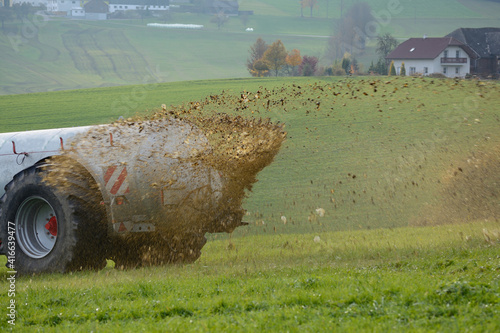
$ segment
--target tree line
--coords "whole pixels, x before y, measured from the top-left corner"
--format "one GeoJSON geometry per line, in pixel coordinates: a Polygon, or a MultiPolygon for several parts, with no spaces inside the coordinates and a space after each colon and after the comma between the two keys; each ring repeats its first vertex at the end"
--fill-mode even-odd
{"type": "Polygon", "coordinates": [[[44,10],[46,9],[45,5],[41,4],[42,5],[36,7],[31,4],[26,2],[20,3],[16,3],[11,6],[9,1],[5,1],[4,6],[0,7],[0,19],[2,30],[5,31],[5,23],[12,20],[16,19],[22,22],[24,18],[25,19],[39,10],[44,10]]]}
{"type": "MultiPolygon", "coordinates": [[[[340,60],[336,58],[332,65],[324,67],[319,66],[319,59],[314,56],[302,56],[298,49],[287,50],[281,40],[277,40],[269,45],[259,37],[249,50],[250,56],[247,60],[246,65],[247,69],[251,75],[255,77],[272,76],[302,76],[325,75],[352,75],[360,72],[362,69],[354,55],[346,51],[340,60]]],[[[397,40],[388,33],[377,37],[377,43],[376,52],[379,56],[377,63],[372,62],[367,72],[383,75],[389,74],[388,69],[388,65],[385,58],[398,44],[397,40]]]]}
{"type": "MultiPolygon", "coordinates": [[[[368,72],[383,75],[388,74],[388,64],[385,57],[398,45],[397,41],[390,33],[379,34],[381,25],[379,17],[381,13],[375,13],[367,2],[356,2],[347,9],[335,23],[333,32],[329,39],[325,54],[321,61],[325,66],[320,66],[318,57],[310,56],[301,56],[299,50],[294,49],[289,53],[280,39],[269,45],[260,37],[249,49],[250,56],[247,60],[246,67],[252,76],[275,76],[298,75],[302,76],[321,75],[351,75],[362,72],[368,72]],[[376,52],[379,58],[370,64],[368,70],[364,69],[356,58],[365,54],[367,40],[376,39],[376,52]]],[[[312,13],[312,8],[317,4],[317,0],[301,0],[301,8],[310,8],[312,13]]]]}
{"type": "Polygon", "coordinates": [[[250,74],[257,77],[268,76],[313,76],[316,72],[319,59],[313,56],[301,55],[299,49],[294,49],[288,52],[281,40],[277,40],[270,45],[267,44],[260,36],[255,43],[249,49],[250,56],[247,60],[247,68],[250,74]]]}

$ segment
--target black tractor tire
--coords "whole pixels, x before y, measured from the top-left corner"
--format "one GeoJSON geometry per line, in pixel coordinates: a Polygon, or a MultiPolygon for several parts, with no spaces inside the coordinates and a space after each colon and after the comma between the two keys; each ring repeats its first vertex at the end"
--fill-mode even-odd
{"type": "Polygon", "coordinates": [[[80,165],[76,164],[70,168],[65,166],[59,170],[55,159],[30,167],[17,174],[11,182],[6,185],[4,194],[0,200],[0,236],[5,243],[10,226],[15,226],[15,259],[14,270],[23,275],[41,273],[64,272],[86,269],[100,269],[106,266],[106,254],[107,234],[104,208],[99,205],[95,182],[88,172],[80,165]],[[61,186],[45,181],[48,174],[61,182],[61,186]]]}

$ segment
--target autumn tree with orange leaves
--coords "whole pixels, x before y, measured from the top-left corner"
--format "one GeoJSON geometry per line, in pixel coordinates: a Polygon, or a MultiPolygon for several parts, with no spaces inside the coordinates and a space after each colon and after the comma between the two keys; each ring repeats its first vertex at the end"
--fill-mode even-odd
{"type": "Polygon", "coordinates": [[[268,46],[265,41],[259,37],[255,43],[249,49],[250,56],[247,60],[247,68],[250,74],[255,77],[260,77],[272,75],[275,76],[290,76],[305,75],[309,76],[316,74],[316,66],[319,60],[315,57],[301,56],[299,49],[294,49],[288,52],[281,40],[277,40],[268,46]]]}
{"type": "Polygon", "coordinates": [[[300,50],[294,49],[287,55],[285,60],[287,65],[290,67],[290,72],[289,70],[290,75],[297,75],[297,70],[298,66],[302,63],[302,58],[300,54],[300,50]]]}

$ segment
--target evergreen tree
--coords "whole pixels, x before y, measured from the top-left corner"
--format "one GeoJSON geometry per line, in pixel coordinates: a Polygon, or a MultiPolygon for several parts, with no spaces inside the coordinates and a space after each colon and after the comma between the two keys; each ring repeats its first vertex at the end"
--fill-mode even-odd
{"type": "Polygon", "coordinates": [[[387,69],[387,65],[385,59],[381,58],[380,57],[376,65],[376,72],[380,75],[387,75],[388,73],[387,69]]]}
{"type": "Polygon", "coordinates": [[[387,75],[392,76],[396,76],[396,71],[394,63],[394,61],[391,61],[389,72],[389,74],[387,75]]]}
{"type": "Polygon", "coordinates": [[[400,72],[400,76],[406,76],[406,71],[404,62],[403,61],[401,67],[400,72]]]}
{"type": "Polygon", "coordinates": [[[348,74],[350,70],[351,66],[351,55],[347,52],[346,52],[343,57],[342,60],[341,65],[343,69],[344,69],[346,74],[348,74]]]}
{"type": "Polygon", "coordinates": [[[262,59],[265,52],[269,47],[263,39],[259,37],[256,41],[250,48],[249,52],[251,56],[247,59],[247,63],[246,65],[249,72],[254,76],[261,76],[262,74],[263,66],[264,65],[260,64],[256,66],[256,62],[262,59]],[[253,72],[257,69],[255,68],[258,67],[258,72],[253,72]]]}

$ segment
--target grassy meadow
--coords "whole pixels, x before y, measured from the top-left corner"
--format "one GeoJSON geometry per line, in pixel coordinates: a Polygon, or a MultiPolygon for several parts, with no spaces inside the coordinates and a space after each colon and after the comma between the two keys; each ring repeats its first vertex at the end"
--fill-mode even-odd
{"type": "Polygon", "coordinates": [[[205,101],[208,95],[220,95],[219,103],[206,103],[202,110],[207,113],[219,112],[267,118],[284,123],[288,136],[274,163],[262,171],[245,204],[248,214],[245,219],[252,226],[239,230],[235,234],[317,232],[434,224],[498,216],[498,205],[489,193],[495,198],[499,155],[499,137],[498,83],[469,80],[449,80],[426,78],[374,77],[338,78],[289,78],[239,79],[170,83],[5,96],[0,96],[0,105],[9,122],[0,125],[0,132],[106,123],[121,116],[147,115],[164,104],[176,109],[190,107],[188,102],[205,101]],[[487,199],[467,205],[462,202],[469,196],[483,196],[487,199]],[[249,95],[249,100],[242,104],[241,94],[249,95]],[[325,209],[324,216],[317,216],[317,208],[325,209]],[[283,223],[281,216],[287,217],[287,224],[283,223]],[[252,97],[260,91],[260,98],[252,97]],[[474,187],[474,194],[467,191],[474,187]],[[456,196],[457,191],[465,194],[456,196]]]}
{"type": "Polygon", "coordinates": [[[10,131],[93,124],[114,120],[119,116],[147,116],[164,103],[177,112],[191,108],[191,102],[201,102],[204,113],[223,112],[249,117],[262,117],[286,124],[287,140],[273,163],[259,174],[257,182],[245,202],[248,226],[237,229],[232,235],[211,234],[200,259],[191,265],[155,267],[124,271],[114,269],[111,261],[103,271],[21,277],[15,281],[16,296],[10,296],[7,268],[0,268],[0,303],[6,305],[14,298],[17,305],[16,327],[11,326],[5,317],[0,323],[1,330],[58,332],[173,331],[292,331],[440,332],[447,331],[491,332],[499,330],[500,307],[499,262],[499,135],[498,82],[424,78],[376,77],[351,78],[279,78],[196,81],[0,96],[0,108],[10,121],[2,123],[1,131],[10,131]],[[217,104],[211,102],[209,95],[218,95],[217,104]]]}
{"type": "MultiPolygon", "coordinates": [[[[253,331],[290,332],[492,332],[500,330],[500,293],[498,241],[486,242],[482,230],[498,229],[498,222],[479,222],[472,224],[415,228],[385,229],[315,234],[270,235],[212,241],[207,244],[200,259],[192,265],[156,267],[125,271],[113,269],[112,264],[100,272],[79,272],[68,275],[55,274],[20,278],[16,281],[17,320],[14,328],[4,318],[0,323],[1,330],[41,332],[130,332],[134,331],[161,332],[189,332],[214,331],[249,332],[253,331]]],[[[8,304],[6,271],[4,267],[0,271],[0,304],[8,304]]]]}
{"type": "MultiPolygon", "coordinates": [[[[270,43],[280,38],[288,49],[298,48],[302,55],[317,55],[325,66],[326,42],[340,16],[340,0],[319,1],[311,19],[307,8],[302,19],[299,5],[285,0],[241,0],[239,9],[255,11],[246,24],[234,16],[219,31],[207,15],[174,12],[169,23],[204,24],[203,31],[148,29],[145,24],[159,20],[114,20],[105,22],[58,19],[37,22],[33,31],[17,21],[6,22],[6,30],[0,32],[0,133],[107,123],[121,117],[146,117],[165,104],[173,111],[189,110],[198,101],[206,115],[218,112],[283,122],[288,136],[274,162],[262,171],[244,203],[246,227],[239,228],[232,234],[211,234],[199,260],[189,265],[152,267],[123,271],[115,268],[112,260],[102,271],[17,277],[14,296],[10,296],[5,256],[0,258],[1,331],[38,332],[164,332],[207,331],[334,332],[495,332],[500,330],[500,187],[500,89],[499,82],[408,77],[306,77],[250,78],[245,66],[249,48],[259,36],[270,43]],[[8,324],[5,310],[13,298],[16,303],[16,326],[8,324]],[[253,34],[243,31],[248,26],[255,28],[253,34]],[[216,104],[210,96],[218,95],[216,104]]],[[[400,8],[380,28],[400,39],[424,35],[440,37],[460,27],[499,26],[500,2],[468,0],[399,1],[400,8]]],[[[373,41],[368,41],[366,51],[359,58],[366,68],[376,58],[373,41]]],[[[375,13],[382,13],[392,1],[369,1],[375,13]]],[[[343,0],[346,9],[355,0],[343,0]]]]}

